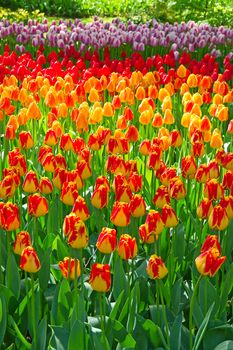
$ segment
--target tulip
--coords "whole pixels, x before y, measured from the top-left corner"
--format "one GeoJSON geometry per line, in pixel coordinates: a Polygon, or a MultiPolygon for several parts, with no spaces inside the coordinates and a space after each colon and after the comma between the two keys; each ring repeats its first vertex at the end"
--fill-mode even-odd
{"type": "Polygon", "coordinates": [[[160,257],[155,254],[151,256],[149,260],[146,269],[147,273],[151,279],[161,279],[165,277],[167,275],[168,271],[161,257],[160,257]]]}
{"type": "Polygon", "coordinates": [[[154,243],[155,239],[155,237],[153,233],[154,232],[149,232],[147,224],[143,224],[139,226],[139,235],[142,242],[145,243],[149,244],[154,243]]]}
{"type": "Polygon", "coordinates": [[[8,175],[4,177],[3,178],[1,182],[0,180],[0,198],[5,199],[9,197],[13,197],[15,193],[16,189],[16,184],[13,176],[12,175],[8,175]]]}
{"type": "Polygon", "coordinates": [[[117,230],[105,227],[104,227],[100,233],[97,240],[96,246],[99,251],[104,254],[109,254],[113,252],[115,250],[117,242],[116,235],[116,231],[117,230]]]}
{"type": "Polygon", "coordinates": [[[195,175],[197,168],[195,161],[195,159],[191,156],[187,156],[183,158],[182,159],[181,167],[182,169],[182,175],[184,178],[193,179],[195,175]]]}
{"type": "Polygon", "coordinates": [[[142,141],[139,147],[139,151],[142,155],[146,156],[149,155],[149,154],[151,150],[151,144],[150,140],[146,139],[142,141]]]}
{"type": "Polygon", "coordinates": [[[232,219],[233,217],[233,196],[231,195],[229,196],[225,196],[222,198],[221,199],[219,203],[224,209],[225,207],[226,213],[229,219],[232,219]]]}
{"type": "Polygon", "coordinates": [[[140,217],[145,215],[146,213],[146,206],[145,202],[143,198],[140,194],[137,194],[133,195],[130,201],[129,208],[130,208],[130,212],[133,217],[140,217]]]}
{"type": "Polygon", "coordinates": [[[43,158],[42,163],[41,163],[43,167],[46,171],[51,172],[53,173],[56,169],[57,166],[55,157],[52,152],[48,152],[50,153],[46,153],[43,158]]]}
{"type": "Polygon", "coordinates": [[[96,189],[99,185],[104,185],[107,189],[109,193],[110,189],[110,187],[108,179],[104,176],[102,176],[104,175],[100,176],[97,178],[96,179],[95,185],[96,189]]]}
{"type": "Polygon", "coordinates": [[[147,167],[150,169],[156,170],[159,169],[160,165],[160,161],[162,157],[162,150],[161,148],[157,146],[156,148],[154,147],[152,152],[150,154],[148,160],[147,167]]]}
{"type": "Polygon", "coordinates": [[[82,221],[86,221],[90,216],[89,210],[85,201],[85,199],[80,196],[78,196],[75,201],[74,205],[72,209],[72,213],[74,213],[81,218],[82,221]]]}
{"type": "Polygon", "coordinates": [[[180,147],[182,143],[182,137],[179,131],[177,130],[172,130],[169,137],[169,142],[172,148],[173,147],[180,147]]]}
{"type": "Polygon", "coordinates": [[[79,160],[81,161],[78,161],[77,165],[77,169],[82,179],[85,180],[89,178],[90,176],[91,178],[92,172],[90,166],[88,162],[84,160],[79,160]]]}
{"type": "Polygon", "coordinates": [[[213,277],[217,272],[225,261],[226,257],[224,256],[221,257],[220,254],[219,250],[214,247],[208,250],[207,250],[202,253],[195,259],[195,263],[198,271],[201,275],[213,277]]]}
{"type": "Polygon", "coordinates": [[[167,227],[173,227],[177,226],[178,222],[178,219],[174,209],[169,205],[167,204],[165,204],[162,209],[162,213],[161,215],[163,222],[166,228],[167,227]]]}
{"type": "Polygon", "coordinates": [[[116,201],[129,203],[132,197],[132,193],[130,188],[128,184],[128,183],[116,187],[115,192],[115,199],[116,201]]]}
{"type": "Polygon", "coordinates": [[[24,248],[21,255],[20,264],[20,268],[25,271],[31,273],[35,273],[39,271],[40,269],[40,262],[36,252],[34,248],[30,246],[24,248]]]}
{"type": "Polygon", "coordinates": [[[161,181],[162,185],[167,186],[169,186],[170,181],[174,178],[178,179],[177,178],[177,172],[176,168],[166,168],[165,164],[164,166],[161,166],[161,170],[159,175],[156,171],[156,177],[159,177],[160,181],[161,181]]]}
{"type": "Polygon", "coordinates": [[[146,219],[146,223],[149,233],[155,235],[157,240],[163,230],[164,226],[164,224],[161,217],[159,212],[155,210],[151,209],[147,215],[146,219]]]}
{"type": "Polygon", "coordinates": [[[61,135],[60,144],[60,146],[59,144],[61,150],[66,151],[74,151],[73,143],[73,139],[71,137],[68,133],[61,135]]]}
{"type": "Polygon", "coordinates": [[[65,169],[61,168],[57,168],[54,173],[52,181],[55,187],[59,189],[60,191],[65,181],[67,181],[67,171],[65,169]]]}
{"type": "Polygon", "coordinates": [[[209,177],[209,167],[205,164],[201,164],[197,170],[195,174],[195,179],[200,183],[206,183],[206,182],[209,177]]]}
{"type": "Polygon", "coordinates": [[[53,191],[53,186],[49,178],[45,177],[41,177],[39,184],[39,191],[43,194],[51,194],[53,191]]]}
{"type": "Polygon", "coordinates": [[[218,236],[216,235],[208,235],[205,240],[205,241],[202,246],[201,249],[201,253],[202,253],[209,250],[213,248],[217,249],[219,252],[220,253],[221,253],[221,249],[220,245],[218,241],[218,236]]]}
{"type": "Polygon", "coordinates": [[[68,244],[72,247],[76,249],[81,249],[87,247],[88,243],[88,235],[85,224],[84,223],[75,213],[71,213],[65,217],[63,224],[63,231],[65,235],[68,239],[68,244]]]}
{"type": "Polygon", "coordinates": [[[64,261],[60,261],[58,265],[62,273],[62,274],[65,278],[69,278],[73,280],[81,274],[80,265],[80,261],[77,259],[66,257],[62,260],[64,261]],[[75,270],[76,268],[76,272],[75,270]]]}
{"type": "Polygon", "coordinates": [[[118,255],[124,260],[132,259],[137,255],[138,249],[137,245],[136,238],[132,238],[131,236],[127,234],[123,234],[120,238],[118,244],[118,255]]]}
{"type": "Polygon", "coordinates": [[[25,192],[29,193],[33,193],[37,191],[38,191],[39,185],[39,184],[36,173],[35,171],[30,170],[26,175],[23,182],[22,187],[24,191],[25,192]]]}
{"type": "Polygon", "coordinates": [[[163,185],[161,185],[157,190],[153,198],[153,202],[155,206],[161,209],[162,209],[165,204],[170,204],[170,198],[169,196],[167,187],[163,185]]]}
{"type": "Polygon", "coordinates": [[[22,254],[22,252],[26,247],[31,246],[31,241],[30,234],[26,231],[20,231],[16,236],[13,246],[13,250],[15,254],[20,255],[22,254]]]}
{"type": "Polygon", "coordinates": [[[108,203],[108,189],[104,186],[106,185],[99,185],[94,191],[91,197],[91,204],[95,207],[99,209],[105,208],[108,203]]]}
{"type": "Polygon", "coordinates": [[[28,196],[28,211],[29,215],[36,217],[38,217],[46,215],[48,212],[48,204],[46,198],[37,193],[35,193],[28,196]]]}
{"type": "Polygon", "coordinates": [[[219,182],[215,179],[211,179],[207,181],[204,187],[204,191],[203,192],[204,196],[210,200],[215,200],[219,199],[224,196],[224,191],[222,185],[218,183],[219,182]]]}
{"type": "Polygon", "coordinates": [[[208,219],[208,223],[210,227],[210,228],[220,230],[225,230],[229,224],[229,219],[226,212],[226,209],[224,208],[219,204],[215,206],[211,212],[209,217],[208,219]]]}
{"type": "Polygon", "coordinates": [[[103,264],[96,263],[92,265],[89,282],[93,290],[97,291],[98,292],[106,292],[110,290],[111,286],[111,279],[110,266],[107,264],[103,265],[103,264]]]}
{"type": "Polygon", "coordinates": [[[39,151],[38,160],[40,164],[42,164],[47,154],[51,154],[52,152],[52,148],[50,146],[46,145],[42,146],[41,146],[39,151]]]}
{"type": "Polygon", "coordinates": [[[178,200],[184,198],[186,195],[186,190],[184,185],[181,179],[177,177],[172,179],[169,184],[168,191],[171,198],[174,198],[178,200]]]}
{"type": "Polygon", "coordinates": [[[210,215],[211,211],[212,213],[213,207],[212,200],[207,199],[209,198],[204,198],[201,202],[197,208],[197,216],[202,219],[208,219],[210,215]]]}
{"type": "Polygon", "coordinates": [[[0,226],[3,230],[8,231],[12,231],[16,230],[20,227],[19,210],[17,205],[10,202],[8,202],[4,203],[0,202],[0,226]]]}
{"type": "Polygon", "coordinates": [[[209,178],[211,179],[215,179],[219,178],[220,174],[219,166],[216,160],[212,160],[208,165],[209,173],[209,178]]]}
{"type": "Polygon", "coordinates": [[[31,133],[26,131],[21,131],[18,136],[19,136],[19,146],[20,148],[28,150],[29,149],[33,147],[34,145],[34,141],[33,141],[31,133]]]}
{"type": "Polygon", "coordinates": [[[230,190],[232,188],[233,184],[233,171],[229,170],[227,170],[223,177],[222,184],[222,185],[224,189],[225,191],[225,189],[229,189],[230,190]]]}
{"type": "Polygon", "coordinates": [[[63,203],[67,205],[73,206],[78,196],[78,190],[77,185],[75,182],[71,181],[65,181],[62,186],[60,198],[63,203]]]}
{"type": "Polygon", "coordinates": [[[44,143],[49,146],[55,146],[58,142],[58,141],[55,131],[51,128],[52,129],[48,129],[45,136],[44,143]]]}
{"type": "Polygon", "coordinates": [[[140,175],[136,172],[130,172],[128,179],[128,183],[132,192],[139,192],[142,188],[142,175],[140,175]]]}
{"type": "Polygon", "coordinates": [[[115,202],[111,213],[110,219],[111,221],[114,225],[124,227],[129,225],[130,221],[130,211],[128,203],[122,202],[115,202]]]}
{"type": "Polygon", "coordinates": [[[27,169],[26,160],[22,154],[19,151],[15,150],[17,151],[12,151],[8,152],[8,161],[10,166],[18,168],[20,172],[20,176],[22,176],[26,173],[27,169]]]}

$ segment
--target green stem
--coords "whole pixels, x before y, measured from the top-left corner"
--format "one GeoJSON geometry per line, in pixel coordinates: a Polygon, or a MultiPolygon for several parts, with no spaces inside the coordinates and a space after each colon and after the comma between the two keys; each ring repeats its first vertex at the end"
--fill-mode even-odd
{"type": "Polygon", "coordinates": [[[33,246],[37,246],[38,242],[38,219],[39,218],[35,217],[33,219],[33,225],[32,240],[32,244],[33,246]]]}
{"type": "Polygon", "coordinates": [[[35,291],[34,276],[31,272],[31,287],[32,293],[31,300],[31,304],[32,310],[31,308],[32,319],[33,337],[33,342],[37,347],[37,326],[36,317],[35,300],[35,291]]]}
{"type": "Polygon", "coordinates": [[[105,315],[103,313],[103,299],[104,295],[103,293],[99,293],[99,297],[100,311],[100,318],[101,328],[103,335],[103,340],[105,337],[105,323],[104,319],[105,315]]]}
{"type": "Polygon", "coordinates": [[[3,245],[2,240],[2,235],[3,233],[0,229],[0,281],[1,285],[3,282],[3,278],[2,263],[2,255],[3,257],[2,253],[3,255],[2,248],[2,243],[3,245]]]}
{"type": "Polygon", "coordinates": [[[161,281],[159,280],[158,279],[158,284],[160,297],[162,305],[162,310],[165,326],[166,330],[167,342],[168,349],[170,349],[170,344],[169,329],[167,317],[166,313],[166,309],[163,296],[161,285],[161,281]]]}
{"type": "Polygon", "coordinates": [[[193,348],[193,336],[192,332],[193,324],[193,311],[195,299],[198,289],[200,282],[203,276],[201,274],[198,279],[194,288],[193,293],[191,299],[190,305],[189,320],[189,337],[190,349],[188,350],[192,350],[193,348]]]}
{"type": "Polygon", "coordinates": [[[22,334],[19,329],[12,316],[10,314],[9,318],[10,316],[10,322],[12,325],[15,331],[18,338],[24,346],[27,349],[31,349],[31,344],[27,342],[27,341],[22,334]]]}
{"type": "Polygon", "coordinates": [[[76,257],[75,260],[75,267],[74,265],[75,270],[74,285],[74,295],[75,293],[74,297],[76,310],[76,317],[78,320],[78,313],[79,309],[78,304],[78,288],[77,277],[78,279],[77,272],[77,262],[78,264],[76,257]]]}

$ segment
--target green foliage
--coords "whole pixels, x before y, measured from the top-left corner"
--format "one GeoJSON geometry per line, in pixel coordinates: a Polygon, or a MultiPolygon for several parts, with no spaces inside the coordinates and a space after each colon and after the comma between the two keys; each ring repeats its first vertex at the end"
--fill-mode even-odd
{"type": "Polygon", "coordinates": [[[13,21],[21,22],[21,21],[25,22],[29,20],[27,19],[36,19],[40,21],[41,20],[45,17],[44,13],[42,13],[38,10],[33,10],[35,11],[30,12],[24,9],[20,8],[19,8],[15,10],[11,10],[10,8],[6,8],[0,7],[0,18],[3,19],[3,18],[6,19],[13,21]]]}

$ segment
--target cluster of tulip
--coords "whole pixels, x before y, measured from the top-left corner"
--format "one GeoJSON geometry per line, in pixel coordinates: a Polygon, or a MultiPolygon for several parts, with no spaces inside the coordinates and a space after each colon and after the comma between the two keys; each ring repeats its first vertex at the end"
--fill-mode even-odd
{"type": "MultiPolygon", "coordinates": [[[[90,52],[86,53],[84,59],[74,48],[64,54],[52,52],[47,58],[40,49],[35,61],[29,53],[18,55],[6,48],[0,59],[0,69],[4,64],[7,75],[1,76],[0,93],[0,134],[2,147],[0,153],[0,213],[1,245],[5,236],[7,253],[11,255],[11,242],[14,238],[13,251],[20,256],[19,267],[27,273],[41,273],[45,264],[41,263],[44,256],[43,249],[57,239],[60,243],[53,244],[48,259],[50,263],[48,277],[51,284],[59,284],[62,276],[76,289],[79,275],[82,292],[87,281],[96,292],[110,292],[112,285],[112,273],[118,263],[127,271],[129,288],[133,286],[136,266],[144,261],[144,271],[150,279],[158,282],[168,275],[169,287],[172,288],[177,276],[171,277],[171,256],[175,255],[174,243],[180,226],[184,228],[187,247],[192,244],[192,257],[188,263],[196,262],[197,271],[204,276],[214,276],[226,259],[226,239],[233,216],[233,151],[231,139],[233,132],[232,112],[233,92],[231,83],[233,67],[229,57],[224,58],[224,73],[219,73],[217,61],[207,53],[199,62],[191,59],[189,54],[183,53],[178,61],[172,51],[163,57],[157,55],[145,60],[137,53],[121,61],[111,60],[109,52],[105,50],[106,63],[102,62],[96,52],[89,58],[90,52]],[[201,246],[201,255],[196,258],[196,252],[201,246]],[[187,218],[182,217],[182,210],[187,214],[187,218]],[[221,243],[224,254],[221,258],[221,243]],[[71,61],[75,56],[77,63],[71,61]],[[197,225],[200,232],[195,232],[197,225]]],[[[0,278],[2,283],[2,272],[10,268],[0,257],[0,278]]],[[[174,273],[184,273],[187,265],[185,260],[174,273]]]]}

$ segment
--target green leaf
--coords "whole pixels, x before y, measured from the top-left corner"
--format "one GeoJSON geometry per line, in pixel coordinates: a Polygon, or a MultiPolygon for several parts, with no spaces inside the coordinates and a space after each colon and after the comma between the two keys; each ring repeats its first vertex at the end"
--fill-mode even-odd
{"type": "Polygon", "coordinates": [[[50,339],[49,345],[56,350],[66,350],[68,349],[68,345],[69,333],[66,328],[65,328],[62,326],[50,326],[50,327],[52,330],[52,335],[50,339]]]}
{"type": "Polygon", "coordinates": [[[123,268],[122,258],[121,260],[117,255],[116,257],[114,269],[113,278],[113,293],[115,300],[116,300],[122,291],[122,290],[126,290],[127,283],[126,278],[125,272],[123,268]]]}
{"type": "Polygon", "coordinates": [[[38,328],[38,332],[39,336],[37,340],[37,345],[36,349],[38,349],[42,350],[46,349],[47,330],[47,316],[45,316],[41,321],[39,324],[38,328]]]}
{"type": "Polygon", "coordinates": [[[142,326],[148,337],[150,341],[154,348],[156,348],[162,346],[164,341],[163,337],[161,337],[161,332],[162,334],[160,327],[154,323],[154,322],[149,319],[146,319],[142,326]]]}
{"type": "Polygon", "coordinates": [[[127,348],[135,347],[136,342],[131,334],[128,333],[126,329],[122,324],[122,323],[116,320],[110,320],[110,324],[108,326],[109,329],[111,326],[111,330],[113,334],[114,339],[122,345],[122,347],[127,348]]]}
{"type": "Polygon", "coordinates": [[[185,227],[183,223],[178,225],[174,235],[173,242],[173,246],[174,256],[178,258],[178,262],[182,262],[184,256],[185,250],[185,237],[184,239],[185,233],[185,227]]]}
{"type": "Polygon", "coordinates": [[[225,310],[228,298],[229,295],[233,287],[233,264],[232,264],[230,269],[226,275],[223,279],[221,284],[221,288],[220,301],[218,314],[221,315],[221,313],[225,310]]]}
{"type": "Polygon", "coordinates": [[[233,341],[231,340],[227,340],[229,341],[225,341],[221,343],[213,349],[216,350],[233,350],[233,341]]]}
{"type": "Polygon", "coordinates": [[[84,349],[86,348],[85,343],[85,328],[84,323],[83,323],[78,320],[74,323],[74,324],[71,330],[68,343],[68,350],[84,349]]]}
{"type": "Polygon", "coordinates": [[[217,345],[227,340],[232,339],[233,339],[233,327],[228,324],[227,324],[225,325],[224,325],[213,328],[208,329],[205,334],[203,341],[203,346],[204,350],[214,349],[217,345]]]}
{"type": "Polygon", "coordinates": [[[6,329],[7,321],[7,311],[5,298],[1,295],[0,296],[0,344],[1,346],[3,342],[6,329]]]}
{"type": "Polygon", "coordinates": [[[173,350],[181,349],[181,334],[182,318],[182,314],[180,313],[181,314],[177,315],[171,329],[170,340],[170,349],[173,350]]]}
{"type": "Polygon", "coordinates": [[[122,291],[119,295],[109,315],[109,318],[113,319],[112,320],[116,319],[120,306],[121,306],[124,293],[124,291],[122,291]]]}
{"type": "Polygon", "coordinates": [[[13,293],[16,297],[18,300],[20,293],[20,278],[17,264],[16,263],[13,253],[10,253],[8,256],[7,262],[6,281],[6,285],[13,293]]]}
{"type": "Polygon", "coordinates": [[[172,286],[171,295],[171,309],[174,313],[176,316],[179,312],[181,307],[180,302],[181,302],[181,298],[182,286],[183,280],[181,277],[180,279],[176,281],[174,285],[172,286]]]}
{"type": "Polygon", "coordinates": [[[194,350],[198,350],[201,342],[204,335],[209,322],[210,317],[215,304],[214,302],[210,307],[199,329],[198,330],[197,334],[195,338],[193,349],[194,350]]]}
{"type": "Polygon", "coordinates": [[[44,291],[47,289],[48,283],[50,276],[50,253],[51,253],[50,249],[48,250],[47,250],[44,256],[41,264],[41,268],[38,274],[39,280],[39,284],[41,289],[44,291]]]}

